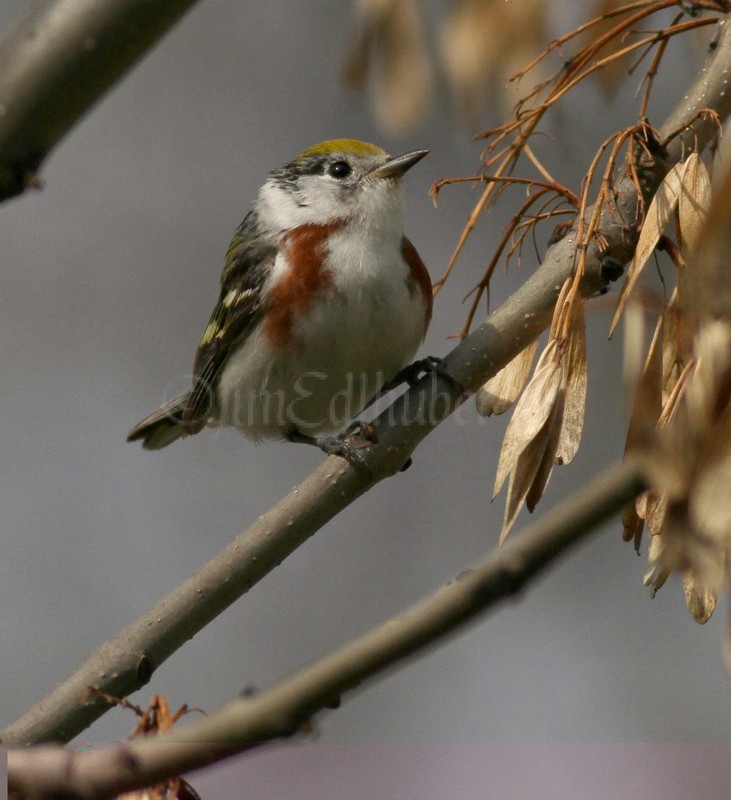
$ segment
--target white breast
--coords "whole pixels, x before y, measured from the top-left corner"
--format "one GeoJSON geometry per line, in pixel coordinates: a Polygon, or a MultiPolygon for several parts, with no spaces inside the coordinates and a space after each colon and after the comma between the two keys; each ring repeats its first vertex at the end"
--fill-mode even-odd
{"type": "MultiPolygon", "coordinates": [[[[266,341],[261,329],[254,332],[237,352],[230,357],[219,382],[218,395],[219,409],[212,423],[234,425],[251,438],[284,438],[293,428],[309,436],[340,429],[359,412],[379,387],[412,360],[424,334],[425,302],[419,287],[414,284],[401,254],[401,224],[397,214],[393,230],[364,230],[353,224],[331,237],[327,267],[332,279],[326,295],[314,302],[306,315],[294,318],[295,347],[274,350],[266,341]]],[[[280,274],[288,268],[280,256],[274,272],[280,274]]]]}

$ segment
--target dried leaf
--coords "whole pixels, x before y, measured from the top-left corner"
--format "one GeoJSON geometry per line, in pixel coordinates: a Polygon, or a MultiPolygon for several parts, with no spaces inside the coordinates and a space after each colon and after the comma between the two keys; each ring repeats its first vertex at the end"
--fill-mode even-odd
{"type": "Polygon", "coordinates": [[[660,534],[665,521],[667,510],[667,497],[653,492],[647,492],[646,498],[644,518],[651,536],[656,536],[660,534]]]}
{"type": "Polygon", "coordinates": [[[490,81],[491,69],[495,55],[495,50],[486,46],[486,40],[490,35],[493,13],[490,2],[478,2],[452,2],[448,7],[440,38],[440,50],[443,68],[462,113],[469,117],[473,116],[483,103],[490,81]]]}
{"type": "Polygon", "coordinates": [[[560,464],[570,464],[578,451],[583,429],[587,387],[587,359],[584,302],[577,296],[569,307],[568,333],[563,356],[565,375],[565,393],[563,414],[556,454],[556,462],[560,464]]]}
{"type": "Polygon", "coordinates": [[[668,402],[676,403],[678,399],[669,397],[679,392],[678,381],[684,379],[683,373],[688,369],[688,363],[693,359],[693,340],[696,328],[690,321],[687,314],[683,314],[678,307],[679,293],[676,287],[665,307],[663,314],[663,378],[664,402],[661,420],[665,417],[665,423],[672,414],[672,408],[667,407],[668,402]]]}
{"type": "Polygon", "coordinates": [[[711,183],[708,171],[697,152],[693,152],[685,162],[681,180],[681,190],[679,200],[679,222],[684,256],[694,252],[701,232],[705,225],[711,201],[711,183]]]}
{"type": "Polygon", "coordinates": [[[522,452],[540,432],[553,411],[555,401],[561,385],[561,364],[556,340],[551,339],[541,355],[533,377],[526,388],[517,404],[512,417],[507,427],[501,450],[494,489],[493,498],[500,492],[506,478],[514,469],[522,452]]]}
{"type": "Polygon", "coordinates": [[[705,586],[710,592],[717,593],[723,585],[726,577],[727,548],[720,547],[693,528],[685,502],[669,504],[665,522],[661,536],[663,544],[662,561],[664,568],[670,571],[693,572],[696,584],[705,586]]]}
{"type": "Polygon", "coordinates": [[[708,217],[703,227],[703,234],[698,240],[695,254],[681,276],[680,284],[684,310],[694,319],[706,319],[723,318],[731,321],[731,283],[728,279],[729,254],[731,253],[731,225],[729,225],[729,208],[731,208],[731,169],[727,161],[722,167],[720,178],[714,189],[708,217]]]}
{"type": "Polygon", "coordinates": [[[686,571],[683,575],[683,581],[686,603],[691,614],[696,622],[703,624],[711,617],[716,606],[718,595],[718,588],[714,589],[703,584],[692,571],[686,571]]]}
{"type": "Polygon", "coordinates": [[[674,502],[685,501],[692,482],[695,468],[695,454],[697,441],[687,422],[688,417],[686,404],[680,402],[687,378],[694,368],[694,362],[689,362],[684,368],[670,394],[666,398],[657,424],[658,434],[652,443],[651,454],[645,464],[648,480],[663,497],[664,502],[674,502]]]}
{"type": "Polygon", "coordinates": [[[114,800],[201,800],[198,794],[188,782],[181,778],[169,779],[165,782],[148,788],[118,795],[114,800]]]}
{"type": "Polygon", "coordinates": [[[648,567],[643,579],[644,584],[650,588],[653,597],[658,590],[663,586],[671,571],[664,565],[664,546],[661,536],[651,536],[649,545],[648,556],[648,567]]]}
{"type": "MultiPolygon", "coordinates": [[[[663,316],[658,319],[639,381],[635,389],[625,448],[625,453],[637,450],[648,445],[653,437],[662,407],[662,342],[663,316]]],[[[628,325],[628,332],[632,329],[628,325]]]]}
{"type": "Polygon", "coordinates": [[[652,200],[643,223],[630,272],[642,269],[655,249],[678,204],[679,200],[682,176],[685,170],[685,162],[673,166],[661,184],[652,200]]]}
{"type": "Polygon", "coordinates": [[[521,452],[513,469],[510,474],[502,531],[499,540],[500,544],[504,543],[517,518],[518,513],[534,482],[538,473],[550,434],[548,426],[546,424],[521,452]]]}
{"type": "Polygon", "coordinates": [[[628,503],[624,510],[622,518],[623,532],[623,540],[627,542],[633,541],[635,550],[639,553],[639,547],[644,526],[644,521],[637,512],[635,503],[628,503]]]}
{"type": "Polygon", "coordinates": [[[690,491],[689,504],[689,514],[692,524],[703,535],[712,539],[725,548],[731,546],[731,406],[727,406],[718,422],[714,427],[713,434],[699,461],[699,469],[690,491]]]}
{"type": "Polygon", "coordinates": [[[423,5],[419,0],[359,0],[356,6],[356,34],[346,62],[344,77],[348,84],[359,89],[365,82],[367,73],[373,69],[376,73],[372,82],[373,100],[376,115],[386,128],[398,133],[406,132],[428,112],[435,83],[427,39],[423,5]]]}
{"type": "Polygon", "coordinates": [[[666,499],[653,491],[646,491],[638,496],[634,504],[628,504],[625,514],[629,521],[635,521],[635,527],[631,530],[632,535],[627,535],[628,524],[625,522],[625,541],[635,538],[635,549],[638,553],[643,525],[646,523],[650,536],[659,535],[665,518],[666,499]]]}
{"type": "Polygon", "coordinates": [[[687,408],[687,423],[692,429],[698,440],[703,441],[714,435],[714,430],[718,417],[729,401],[728,388],[731,383],[731,324],[721,320],[703,323],[696,337],[696,348],[697,364],[688,379],[684,395],[684,403],[687,408]]]}
{"type": "Polygon", "coordinates": [[[610,328],[610,336],[612,335],[624,310],[626,303],[646,264],[656,247],[679,202],[681,179],[685,164],[681,163],[676,165],[670,170],[661,184],[651,202],[641,229],[634,257],[628,271],[626,280],[621,290],[617,306],[610,328]]]}
{"type": "MultiPolygon", "coordinates": [[[[518,98],[519,89],[515,83],[506,82],[506,78],[513,72],[523,67],[542,47],[547,37],[546,29],[547,9],[544,0],[523,0],[519,5],[498,0],[458,0],[449,4],[440,36],[440,51],[443,69],[462,116],[471,119],[480,113],[487,100],[501,102],[506,110],[511,109],[518,98]]],[[[536,80],[540,80],[541,68],[535,71],[536,80]]]]}
{"type": "Polygon", "coordinates": [[[525,348],[501,370],[484,384],[476,393],[476,405],[478,413],[485,417],[494,414],[501,414],[508,410],[519,396],[527,379],[533,364],[538,345],[537,339],[525,348]]]}
{"type": "MultiPolygon", "coordinates": [[[[544,403],[553,398],[549,413],[542,426],[520,453],[514,467],[511,471],[503,525],[500,538],[501,544],[505,541],[516,519],[523,501],[531,513],[541,498],[550,478],[556,459],[556,453],[559,441],[564,410],[564,393],[563,389],[564,373],[561,362],[556,360],[557,368],[550,378],[558,389],[554,392],[553,385],[548,388],[544,396],[544,403]]],[[[557,346],[549,352],[548,347],[541,358],[548,352],[551,360],[559,354],[557,346]]],[[[534,378],[538,376],[538,366],[534,378]]]]}
{"type": "Polygon", "coordinates": [[[687,457],[693,450],[693,441],[681,425],[674,424],[669,429],[660,431],[652,447],[650,455],[643,460],[643,469],[649,484],[670,503],[685,502],[693,477],[693,464],[691,459],[687,457]]]}
{"type": "Polygon", "coordinates": [[[646,331],[646,316],[644,307],[641,301],[633,299],[627,306],[624,317],[623,336],[623,347],[622,362],[624,383],[627,395],[636,396],[647,362],[647,354],[645,349],[646,331]]]}
{"type": "Polygon", "coordinates": [[[731,323],[721,320],[702,324],[697,337],[697,365],[687,383],[684,398],[684,414],[672,428],[688,429],[695,441],[695,445],[685,457],[696,469],[688,501],[688,513],[691,523],[704,539],[722,547],[725,551],[731,543],[731,416],[731,323]]]}
{"type": "Polygon", "coordinates": [[[354,90],[360,90],[365,87],[368,74],[371,68],[372,56],[376,26],[364,24],[361,19],[357,26],[357,31],[353,37],[352,42],[346,55],[346,59],[342,74],[342,80],[345,86],[354,90]]]}
{"type": "Polygon", "coordinates": [[[562,422],[565,412],[565,395],[564,391],[559,391],[551,416],[547,422],[545,428],[547,435],[543,454],[541,458],[532,483],[525,499],[528,510],[532,513],[542,497],[553,470],[554,464],[558,463],[557,452],[559,446],[562,430],[562,422]]]}
{"type": "Polygon", "coordinates": [[[687,516],[685,503],[681,502],[668,504],[665,521],[661,533],[657,536],[652,537],[650,545],[656,544],[655,539],[661,541],[660,556],[663,569],[669,573],[675,571],[680,571],[690,568],[691,562],[687,553],[687,543],[692,537],[692,530],[687,516]]]}
{"type": "MultiPolygon", "coordinates": [[[[644,314],[640,305],[633,302],[628,309],[625,328],[625,381],[630,392],[635,385],[633,402],[624,449],[625,454],[646,447],[654,433],[661,406],[662,356],[661,342],[662,318],[658,320],[653,338],[643,366],[640,370],[642,348],[644,337],[644,314]]],[[[627,503],[622,520],[624,541],[633,541],[635,550],[639,552],[645,516],[644,502],[639,501],[627,503]]],[[[640,497],[646,499],[647,493],[640,497]]]]}

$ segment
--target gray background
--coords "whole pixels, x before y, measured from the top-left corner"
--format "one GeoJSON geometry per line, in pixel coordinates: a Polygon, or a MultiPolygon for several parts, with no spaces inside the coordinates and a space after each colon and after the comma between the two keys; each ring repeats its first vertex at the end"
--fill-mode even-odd
{"type": "MultiPolygon", "coordinates": [[[[43,168],[44,187],[0,208],[1,334],[0,584],[3,721],[12,721],[77,666],[86,653],[141,614],[280,498],[321,459],[315,450],[285,444],[254,445],[230,430],[208,432],[156,454],[124,442],[129,427],[154,408],[171,382],[186,374],[217,293],[217,282],[228,240],[268,171],[316,141],[341,135],[373,140],[394,152],[429,146],[433,153],[408,176],[408,232],[437,279],[477,194],[466,187],[445,190],[435,211],[426,190],[437,177],[474,173],[482,148],[442,108],[409,137],[397,138],[377,130],[363,96],[344,92],[337,79],[347,45],[346,4],[329,1],[258,3],[219,0],[199,4],[144,62],[71,133],[43,168]]],[[[622,542],[617,522],[531,587],[519,601],[345,703],[316,726],[323,743],[368,743],[729,742],[729,690],[719,651],[724,608],[703,628],[686,614],[680,582],[673,579],[653,602],[641,582],[646,562],[622,542]]],[[[418,448],[412,469],[379,486],[325,528],[161,668],[135,700],[144,706],[154,691],[171,701],[214,710],[247,685],[264,686],[394,614],[480,558],[496,543],[504,501],[489,502],[505,419],[481,420],[470,403],[418,448]]],[[[585,440],[574,464],[555,473],[541,512],[622,453],[621,341],[606,342],[610,305],[598,303],[590,317],[590,387],[585,440]]],[[[555,125],[556,176],[575,186],[603,137],[631,120],[637,76],[611,105],[591,90],[578,94],[555,125]]],[[[483,271],[506,217],[498,214],[481,222],[451,282],[440,296],[423,353],[444,354],[463,321],[462,298],[483,271]]],[[[690,82],[702,53],[682,43],[675,46],[651,113],[657,122],[671,108],[678,85],[690,82]]],[[[126,712],[112,711],[83,736],[92,743],[121,737],[135,725],[126,712]]],[[[494,280],[493,304],[501,302],[535,265],[529,250],[524,265],[494,280]]],[[[0,30],[30,4],[6,0],[0,7],[0,30]]],[[[495,108],[473,130],[499,122],[495,108]]]]}

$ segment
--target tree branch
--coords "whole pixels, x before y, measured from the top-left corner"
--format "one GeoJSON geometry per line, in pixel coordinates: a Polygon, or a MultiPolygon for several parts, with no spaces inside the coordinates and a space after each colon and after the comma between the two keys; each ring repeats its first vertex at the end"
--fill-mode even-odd
{"type": "Polygon", "coordinates": [[[163,3],[144,0],[54,0],[34,7],[3,38],[0,44],[0,200],[19,194],[32,183],[39,166],[56,144],[97,100],[164,35],[193,4],[196,0],[167,0],[163,3]]]}
{"type": "Polygon", "coordinates": [[[412,608],[258,694],[233,700],[212,716],[157,738],[140,739],[102,751],[80,752],[51,748],[39,750],[12,750],[8,753],[9,789],[25,797],[54,797],[62,791],[65,798],[104,798],[149,785],[208,764],[269,740],[296,734],[315,713],[339,701],[343,692],[348,691],[457,631],[503,599],[513,596],[531,579],[644,489],[637,462],[629,460],[609,469],[474,567],[464,572],[412,608]]]}
{"type": "MultiPolygon", "coordinates": [[[[0,741],[4,746],[70,740],[109,709],[98,696],[81,701],[89,685],[116,696],[126,696],[147,684],[155,669],[197,632],[252,587],[328,521],[382,479],[398,471],[421,440],[463,402],[453,386],[435,377],[423,380],[399,398],[374,421],[379,443],[365,453],[372,480],[339,457],[330,457],[208,563],[135,622],[94,651],[79,669],[34,707],[0,734],[0,741]]],[[[537,272],[509,301],[446,358],[447,367],[461,385],[471,390],[504,365],[547,326],[564,271],[562,264],[551,264],[537,272]]],[[[604,285],[596,275],[586,288],[604,285]]]]}
{"type": "MultiPolygon", "coordinates": [[[[466,399],[451,384],[434,375],[426,377],[399,398],[374,421],[379,443],[364,453],[372,478],[350,467],[342,458],[329,457],[285,497],[213,559],[133,624],[98,648],[81,667],[40,702],[0,734],[0,742],[6,746],[70,740],[109,709],[98,697],[82,701],[87,686],[97,686],[108,694],[125,697],[145,685],[154,671],[177,649],[274,568],[322,526],[379,481],[398,472],[421,441],[466,399]]],[[[445,358],[445,366],[469,395],[547,328],[560,287],[573,271],[576,255],[575,230],[549,249],[542,265],[505,303],[445,358]]],[[[665,137],[687,125],[687,130],[675,136],[654,168],[643,171],[646,192],[652,194],[667,169],[693,148],[702,149],[717,132],[717,120],[699,111],[709,108],[723,120],[731,113],[731,95],[725,84],[731,72],[731,36],[725,19],[717,48],[691,89],[660,130],[665,137]]],[[[600,229],[609,246],[601,255],[594,245],[588,253],[582,291],[588,296],[605,286],[600,267],[607,256],[623,262],[630,258],[636,237],[637,196],[628,180],[619,186],[615,210],[604,211],[600,229]]]]}

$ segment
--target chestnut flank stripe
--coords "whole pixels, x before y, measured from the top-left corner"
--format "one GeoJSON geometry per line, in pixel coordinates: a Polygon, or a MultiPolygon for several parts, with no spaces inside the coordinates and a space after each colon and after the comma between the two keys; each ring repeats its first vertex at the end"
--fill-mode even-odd
{"type": "Polygon", "coordinates": [[[272,345],[285,348],[291,341],[296,314],[306,312],[312,302],[324,288],[332,284],[332,277],[324,267],[328,237],[344,226],[340,220],[326,225],[308,224],[297,227],[285,235],[282,243],[290,268],[273,287],[268,298],[268,309],[265,316],[264,329],[272,345]]]}
{"type": "Polygon", "coordinates": [[[422,293],[426,307],[424,326],[424,335],[425,335],[432,316],[433,298],[432,286],[430,276],[424,263],[415,247],[407,237],[403,236],[401,244],[401,252],[404,259],[409,267],[412,280],[416,283],[422,293]]]}

